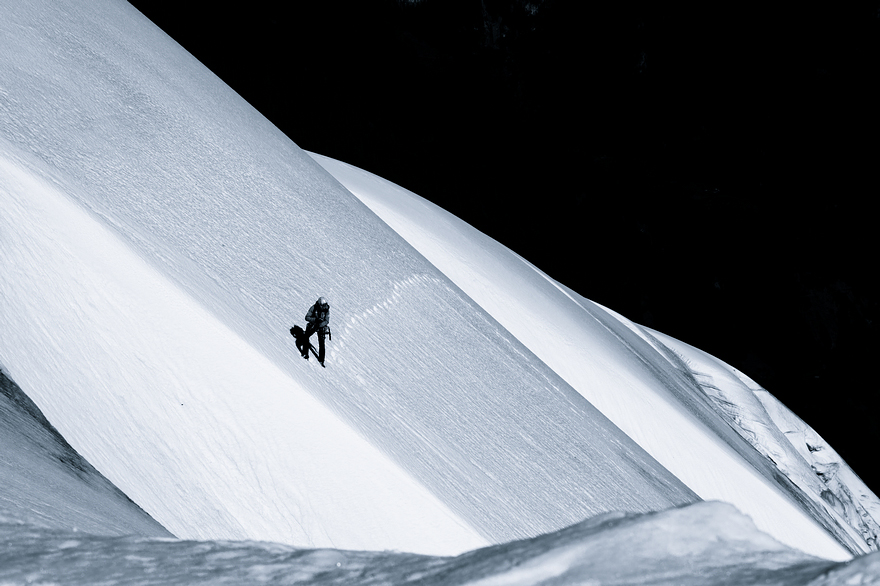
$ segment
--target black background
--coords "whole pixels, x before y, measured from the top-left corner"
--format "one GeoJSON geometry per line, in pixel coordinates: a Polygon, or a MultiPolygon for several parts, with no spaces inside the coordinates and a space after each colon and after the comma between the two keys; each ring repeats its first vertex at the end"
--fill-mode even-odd
{"type": "Polygon", "coordinates": [[[519,253],[560,282],[634,320],[698,347],[740,369],[779,398],[829,442],[876,492],[880,492],[880,475],[874,455],[878,443],[876,362],[878,299],[874,201],[878,194],[877,166],[880,4],[873,2],[761,2],[664,4],[644,1],[460,0],[225,3],[131,0],[132,4],[207,66],[303,148],[359,166],[428,198],[519,253]]]}

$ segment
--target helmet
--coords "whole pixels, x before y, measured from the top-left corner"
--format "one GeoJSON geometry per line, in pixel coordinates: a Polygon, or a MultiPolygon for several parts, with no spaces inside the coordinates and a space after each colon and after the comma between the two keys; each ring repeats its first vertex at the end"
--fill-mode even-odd
{"type": "Polygon", "coordinates": [[[324,307],[328,307],[329,303],[327,302],[326,298],[320,296],[316,303],[317,306],[324,307]]]}

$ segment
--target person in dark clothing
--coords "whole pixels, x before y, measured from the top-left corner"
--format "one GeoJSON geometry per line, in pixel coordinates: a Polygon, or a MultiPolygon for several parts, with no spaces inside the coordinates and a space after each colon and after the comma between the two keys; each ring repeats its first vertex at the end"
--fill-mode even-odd
{"type": "Polygon", "coordinates": [[[313,306],[310,307],[305,317],[308,324],[304,333],[303,338],[305,342],[302,356],[308,360],[308,356],[309,339],[312,334],[317,332],[319,344],[318,359],[322,366],[324,365],[325,353],[325,336],[329,331],[330,310],[328,301],[323,297],[320,297],[313,306]]]}

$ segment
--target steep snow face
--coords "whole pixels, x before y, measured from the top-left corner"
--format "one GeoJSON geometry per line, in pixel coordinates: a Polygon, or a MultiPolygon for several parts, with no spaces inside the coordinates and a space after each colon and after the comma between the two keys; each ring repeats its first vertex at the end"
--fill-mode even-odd
{"type": "MultiPolygon", "coordinates": [[[[818,555],[847,557],[839,546],[779,484],[769,462],[722,420],[691,373],[664,347],[637,325],[565,288],[500,244],[412,192],[350,165],[315,154],[311,155],[527,347],[702,498],[729,501],[754,518],[758,526],[786,543],[818,555]]],[[[840,528],[836,528],[853,551],[861,551],[840,528]]]]}
{"type": "Polygon", "coordinates": [[[482,548],[456,557],[432,557],[402,553],[332,550],[328,549],[304,550],[276,544],[249,542],[180,542],[126,538],[104,538],[62,532],[0,526],[0,579],[9,582],[123,585],[200,583],[209,575],[215,584],[381,584],[515,586],[552,585],[649,584],[660,586],[739,586],[761,584],[780,586],[814,586],[848,584],[877,584],[880,576],[880,554],[864,556],[846,564],[816,559],[784,546],[758,531],[752,522],[729,505],[709,501],[657,514],[635,515],[607,514],[538,538],[482,548]]]}
{"type": "Polygon", "coordinates": [[[444,554],[554,530],[607,510],[643,512],[696,501],[696,495],[627,436],[294,144],[126,3],[107,0],[38,1],[0,5],[0,248],[3,254],[0,361],[71,444],[128,495],[177,536],[265,539],[310,546],[402,549],[444,554]],[[326,370],[300,359],[287,330],[320,294],[329,297],[333,310],[333,335],[326,370]]]}

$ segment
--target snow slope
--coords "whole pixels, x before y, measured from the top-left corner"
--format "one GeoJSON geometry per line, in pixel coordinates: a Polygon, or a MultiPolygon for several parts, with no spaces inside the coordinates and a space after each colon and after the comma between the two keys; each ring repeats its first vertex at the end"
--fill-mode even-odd
{"type": "Polygon", "coordinates": [[[117,240],[115,236],[53,188],[0,159],[0,193],[4,193],[2,234],[6,269],[0,289],[3,295],[2,320],[8,326],[2,360],[17,381],[27,388],[59,430],[93,464],[176,536],[192,538],[261,538],[305,545],[397,547],[410,543],[415,550],[452,551],[485,543],[464,523],[298,385],[117,240]]]}
{"type": "Polygon", "coordinates": [[[847,551],[774,483],[760,455],[721,419],[693,376],[676,367],[638,327],[565,289],[484,236],[414,199],[396,199],[399,188],[381,182],[368,194],[348,180],[370,178],[362,172],[333,170],[339,182],[131,7],[111,0],[36,1],[0,5],[0,145],[0,295],[0,361],[73,447],[165,527],[181,538],[260,539],[303,546],[380,549],[446,554],[558,530],[595,514],[613,511],[644,513],[712,498],[734,503],[779,540],[820,557],[846,559],[847,551]],[[329,296],[334,315],[327,370],[299,359],[287,330],[319,295],[329,296]],[[371,201],[372,211],[348,190],[371,201]]]}
{"type": "MultiPolygon", "coordinates": [[[[687,366],[700,351],[635,324],[565,288],[503,246],[423,198],[366,171],[314,153],[313,157],[539,357],[702,498],[730,502],[751,516],[760,527],[784,541],[804,548],[802,536],[812,523],[804,520],[805,510],[853,551],[866,552],[876,548],[876,524],[861,502],[871,510],[876,497],[860,483],[862,499],[847,498],[848,490],[835,491],[853,510],[848,516],[836,515],[822,498],[817,476],[802,459],[792,454],[783,459],[771,446],[782,433],[765,415],[761,439],[749,442],[739,418],[723,417],[705,383],[705,372],[722,372],[730,367],[703,352],[699,365],[687,366]],[[788,479],[796,466],[802,476],[798,492],[780,478],[779,469],[788,479]],[[772,462],[764,457],[776,453],[772,462]]],[[[747,388],[745,395],[728,396],[725,405],[738,410],[758,401],[747,388]]],[[[733,392],[732,384],[717,383],[733,392]]]]}
{"type": "Polygon", "coordinates": [[[554,530],[600,512],[616,510],[643,512],[695,501],[694,494],[564,382],[326,172],[179,47],[122,1],[6,3],[0,10],[2,100],[0,107],[2,298],[3,335],[0,360],[73,447],[177,537],[256,538],[314,546],[392,548],[443,553],[554,530]],[[326,371],[299,359],[287,330],[321,293],[333,303],[335,334],[326,371]]]}

